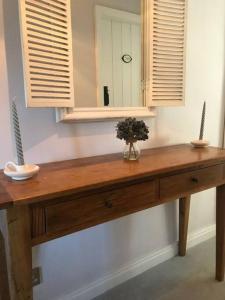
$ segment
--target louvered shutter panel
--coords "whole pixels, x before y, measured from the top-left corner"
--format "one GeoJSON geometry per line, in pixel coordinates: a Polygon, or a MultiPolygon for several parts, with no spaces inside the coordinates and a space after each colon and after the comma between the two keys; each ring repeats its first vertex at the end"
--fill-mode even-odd
{"type": "Polygon", "coordinates": [[[149,42],[145,46],[144,54],[146,58],[145,74],[144,74],[146,81],[145,101],[150,106],[167,106],[180,105],[184,103],[185,71],[185,50],[186,30],[187,0],[145,0],[146,11],[145,14],[145,36],[149,35],[149,42]]]}
{"type": "Polygon", "coordinates": [[[23,57],[23,61],[25,85],[26,102],[28,107],[74,107],[74,94],[72,45],[71,22],[71,15],[70,0],[18,0],[20,9],[20,17],[23,57]]]}

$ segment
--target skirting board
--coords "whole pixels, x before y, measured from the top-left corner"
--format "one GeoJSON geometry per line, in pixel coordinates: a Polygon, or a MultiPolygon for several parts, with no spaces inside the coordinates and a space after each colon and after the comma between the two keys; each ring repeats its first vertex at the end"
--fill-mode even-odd
{"type": "MultiPolygon", "coordinates": [[[[129,265],[124,266],[115,272],[111,274],[107,275],[103,277],[98,280],[91,283],[85,287],[78,290],[70,294],[62,296],[57,300],[88,300],[92,299],[114,287],[140,274],[161,263],[166,261],[171,258],[177,255],[178,247],[177,242],[162,249],[153,252],[138,260],[134,262],[129,265]]],[[[192,233],[188,236],[188,243],[187,247],[190,248],[207,240],[215,236],[216,229],[215,225],[211,225],[196,232],[192,233]]]]}

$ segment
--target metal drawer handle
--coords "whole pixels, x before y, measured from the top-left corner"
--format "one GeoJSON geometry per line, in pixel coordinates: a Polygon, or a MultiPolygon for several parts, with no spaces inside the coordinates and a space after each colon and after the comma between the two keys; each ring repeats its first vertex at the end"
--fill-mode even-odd
{"type": "Polygon", "coordinates": [[[105,206],[108,208],[112,208],[113,206],[112,202],[108,200],[105,201],[105,206]]]}
{"type": "Polygon", "coordinates": [[[198,178],[194,177],[192,177],[191,180],[193,183],[198,183],[199,182],[198,178]]]}

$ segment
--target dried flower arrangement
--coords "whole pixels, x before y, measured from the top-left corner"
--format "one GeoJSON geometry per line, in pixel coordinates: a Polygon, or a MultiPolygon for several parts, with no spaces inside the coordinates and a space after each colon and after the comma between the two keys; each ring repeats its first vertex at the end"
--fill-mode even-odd
{"type": "Polygon", "coordinates": [[[129,160],[135,160],[139,158],[140,152],[137,148],[136,142],[141,140],[144,141],[148,139],[149,130],[144,121],[139,121],[135,119],[137,118],[128,118],[123,121],[118,122],[117,127],[116,125],[117,134],[117,138],[122,139],[120,140],[125,140],[126,144],[128,147],[125,148],[124,157],[125,158],[129,160]]]}

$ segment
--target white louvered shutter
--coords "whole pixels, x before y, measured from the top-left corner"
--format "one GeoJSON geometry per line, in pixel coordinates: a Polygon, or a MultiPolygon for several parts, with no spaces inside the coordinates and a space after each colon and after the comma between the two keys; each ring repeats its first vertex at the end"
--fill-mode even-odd
{"type": "Polygon", "coordinates": [[[180,105],[184,104],[185,84],[185,50],[186,30],[187,8],[187,0],[144,0],[146,8],[145,19],[145,26],[144,30],[149,39],[148,43],[146,43],[144,52],[146,64],[144,68],[145,84],[145,100],[147,105],[152,106],[167,106],[180,105]]]}
{"type": "Polygon", "coordinates": [[[26,102],[28,107],[74,107],[74,101],[73,63],[72,52],[71,12],[70,4],[70,0],[19,0],[21,31],[23,54],[23,61],[25,85],[26,102]]]}

